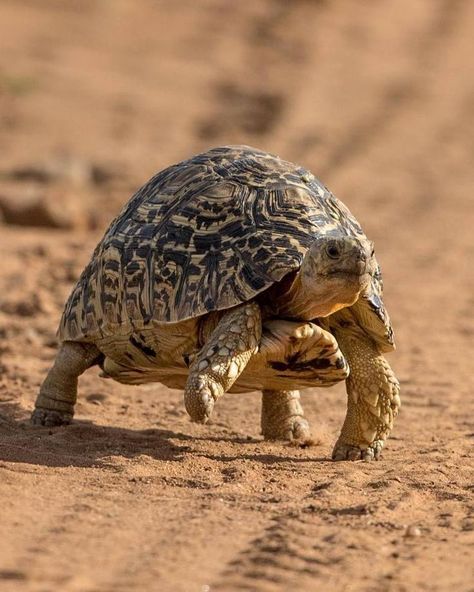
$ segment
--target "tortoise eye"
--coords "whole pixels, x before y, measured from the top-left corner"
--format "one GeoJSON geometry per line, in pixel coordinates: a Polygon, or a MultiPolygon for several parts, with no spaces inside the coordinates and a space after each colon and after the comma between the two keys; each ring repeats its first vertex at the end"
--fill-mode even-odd
{"type": "Polygon", "coordinates": [[[336,247],[332,246],[330,247],[328,247],[327,252],[328,256],[332,258],[338,258],[339,254],[340,254],[338,249],[336,247]]]}
{"type": "Polygon", "coordinates": [[[331,259],[338,259],[342,256],[342,251],[340,245],[335,241],[331,241],[326,245],[325,249],[327,256],[331,259]]]}

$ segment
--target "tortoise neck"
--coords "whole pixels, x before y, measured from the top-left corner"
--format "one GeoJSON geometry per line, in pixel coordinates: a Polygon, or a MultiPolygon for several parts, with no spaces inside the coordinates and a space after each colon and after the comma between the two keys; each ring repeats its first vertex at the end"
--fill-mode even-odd
{"type": "Polygon", "coordinates": [[[345,283],[342,293],[340,287],[331,283],[326,286],[324,278],[320,278],[319,282],[314,283],[320,287],[319,292],[312,289],[303,279],[302,271],[290,274],[272,288],[266,295],[265,304],[274,316],[285,318],[309,321],[328,316],[341,309],[351,305],[358,299],[360,287],[356,281],[347,291],[345,283]]]}
{"type": "Polygon", "coordinates": [[[311,294],[304,290],[301,279],[301,273],[295,272],[289,274],[269,290],[265,295],[263,304],[271,312],[272,316],[307,320],[316,316],[309,317],[308,315],[314,307],[314,302],[312,301],[311,294]]]}
{"type": "Polygon", "coordinates": [[[276,296],[274,305],[277,311],[277,316],[306,320],[310,320],[316,318],[322,312],[315,306],[314,297],[308,290],[304,288],[301,277],[301,273],[297,273],[286,285],[282,286],[283,290],[276,296]]]}

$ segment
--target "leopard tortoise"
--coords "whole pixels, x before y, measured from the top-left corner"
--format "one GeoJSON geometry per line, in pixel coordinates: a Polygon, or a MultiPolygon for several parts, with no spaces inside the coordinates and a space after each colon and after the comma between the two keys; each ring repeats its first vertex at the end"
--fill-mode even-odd
{"type": "Polygon", "coordinates": [[[400,406],[398,381],[381,353],[394,349],[393,332],[383,303],[381,274],[370,242],[349,210],[307,170],[260,150],[244,146],[225,146],[210,150],[159,172],[132,197],[106,232],[68,300],[58,329],[61,345],[54,364],[41,387],[31,421],[48,426],[69,423],[73,415],[79,375],[93,365],[100,365],[104,376],[129,384],[156,382],[184,390],[185,407],[193,420],[206,423],[217,400],[226,392],[262,391],[261,427],[265,439],[287,439],[306,444],[311,435],[300,401],[299,389],[329,386],[346,379],[348,398],[347,414],[332,456],[335,460],[377,459],[400,406]]]}

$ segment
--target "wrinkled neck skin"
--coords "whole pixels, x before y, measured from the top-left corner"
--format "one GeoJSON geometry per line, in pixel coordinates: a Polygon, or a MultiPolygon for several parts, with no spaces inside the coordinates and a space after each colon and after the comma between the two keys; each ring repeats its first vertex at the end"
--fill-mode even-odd
{"type": "Polygon", "coordinates": [[[303,260],[301,268],[293,278],[281,285],[281,292],[274,294],[275,298],[271,305],[277,316],[302,320],[309,320],[326,317],[355,303],[363,290],[367,288],[374,265],[373,245],[367,240],[344,236],[342,237],[323,237],[315,241],[303,260]]]}
{"type": "Polygon", "coordinates": [[[319,290],[309,291],[305,285],[300,271],[295,278],[287,292],[278,297],[272,307],[275,312],[276,316],[301,320],[312,320],[318,318],[326,317],[343,308],[350,306],[356,302],[366,285],[352,279],[345,282],[328,280],[322,281],[319,290]]]}

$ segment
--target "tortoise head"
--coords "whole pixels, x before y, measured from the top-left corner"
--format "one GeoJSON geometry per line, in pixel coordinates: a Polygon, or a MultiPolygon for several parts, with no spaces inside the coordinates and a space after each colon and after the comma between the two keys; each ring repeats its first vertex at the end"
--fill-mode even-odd
{"type": "Polygon", "coordinates": [[[354,304],[363,290],[367,288],[374,269],[373,243],[363,237],[343,236],[323,236],[316,239],[304,257],[302,265],[289,291],[285,295],[286,301],[278,312],[291,316],[307,320],[328,316],[340,309],[354,304]]]}

